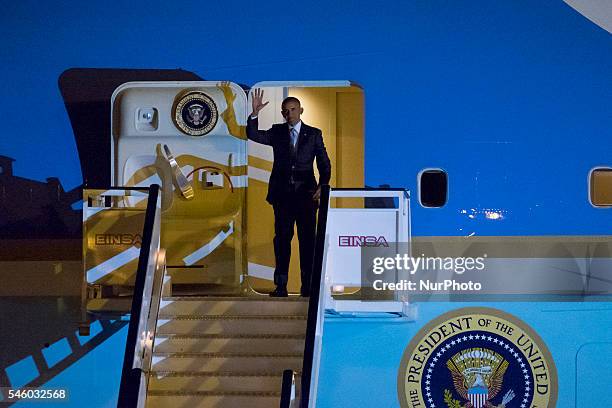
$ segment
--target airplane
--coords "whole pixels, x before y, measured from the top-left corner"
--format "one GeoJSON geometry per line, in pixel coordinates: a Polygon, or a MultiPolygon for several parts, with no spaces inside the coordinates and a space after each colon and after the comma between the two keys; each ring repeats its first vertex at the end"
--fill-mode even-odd
{"type": "MultiPolygon", "coordinates": [[[[324,16],[317,7],[302,5],[297,23],[286,17],[286,5],[242,4],[222,8],[192,2],[170,10],[160,4],[129,6],[122,10],[99,4],[90,5],[98,21],[81,21],[78,7],[12,5],[6,23],[5,93],[1,103],[6,116],[2,166],[3,206],[11,217],[20,206],[14,196],[32,204],[35,190],[40,208],[54,208],[50,214],[28,205],[34,216],[3,220],[2,270],[11,275],[1,289],[3,334],[1,384],[66,389],[70,398],[57,406],[117,406],[129,322],[123,313],[96,314],[86,337],[79,334],[80,302],[66,293],[80,294],[80,217],[78,185],[106,191],[128,166],[111,168],[111,98],[117,87],[138,88],[133,82],[186,81],[204,82],[223,99],[220,81],[232,81],[234,95],[242,95],[243,120],[249,112],[248,94],[252,88],[280,89],[279,95],[305,89],[343,88],[362,97],[363,147],[362,168],[337,174],[330,192],[336,203],[374,194],[368,202],[394,214],[408,197],[409,206],[397,234],[412,239],[414,255],[442,249],[496,253],[506,273],[520,273],[520,260],[528,262],[526,273],[543,258],[554,260],[560,276],[576,276],[567,287],[583,291],[534,298],[437,296],[364,302],[349,295],[354,276],[322,286],[320,300],[330,302],[319,324],[319,364],[314,359],[309,406],[425,406],[521,406],[520,384],[509,380],[521,364],[496,343],[508,332],[489,333],[492,340],[473,341],[431,370],[441,384],[428,402],[425,389],[410,389],[414,379],[425,383],[427,374],[418,366],[418,346],[441,352],[446,343],[425,344],[446,321],[438,319],[450,312],[448,319],[492,319],[526,333],[519,343],[527,357],[537,345],[546,357],[549,401],[535,403],[537,389],[527,397],[529,406],[594,406],[607,399],[612,314],[605,290],[598,299],[591,288],[605,289],[609,210],[610,67],[609,8],[596,1],[519,5],[509,2],[495,5],[430,3],[391,4],[373,12],[371,4],[327,4],[324,16]],[[40,239],[59,238],[53,247],[32,239],[32,254],[23,254],[23,240],[42,222],[52,226],[36,230],[40,239]],[[162,27],[147,24],[147,13],[161,5],[166,11],[162,27]],[[53,180],[39,182],[50,174],[57,175],[69,191],[53,180]],[[139,70],[106,70],[114,66],[132,66],[139,70]],[[44,206],[50,192],[61,198],[44,206]],[[178,65],[189,70],[153,69],[178,65]],[[92,70],[68,69],[92,65],[92,70]],[[91,86],[96,79],[109,82],[91,86]],[[126,39],[136,26],[136,36],[126,39]]],[[[328,232],[336,231],[339,245],[332,250],[361,251],[363,243],[393,243],[384,233],[339,233],[334,224],[342,212],[331,206],[328,215],[328,232]]],[[[257,184],[266,156],[251,143],[243,141],[249,188],[257,184]]],[[[266,261],[251,262],[254,286],[266,289],[266,261]]],[[[220,192],[231,194],[225,175],[199,174],[220,192]]],[[[326,274],[341,257],[331,256],[329,244],[320,269],[326,274]]],[[[270,123],[280,120],[272,108],[281,102],[276,96],[270,107],[270,123]]],[[[246,174],[227,174],[234,188],[246,174]]],[[[536,360],[529,375],[534,386],[539,373],[536,360]]],[[[307,113],[318,105],[304,102],[307,113]]],[[[160,145],[159,157],[170,157],[160,145]]],[[[241,406],[255,406],[252,398],[241,406]]],[[[179,164],[181,156],[170,146],[179,164]]],[[[118,302],[128,298],[121,291],[118,302]]]]}

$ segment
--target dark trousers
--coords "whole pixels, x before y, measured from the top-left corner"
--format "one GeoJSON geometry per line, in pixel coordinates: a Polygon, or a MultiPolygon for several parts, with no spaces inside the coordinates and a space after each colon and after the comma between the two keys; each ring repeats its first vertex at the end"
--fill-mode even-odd
{"type": "Polygon", "coordinates": [[[315,239],[316,217],[317,204],[312,199],[312,195],[308,193],[289,193],[281,200],[273,204],[275,223],[275,230],[274,245],[276,265],[274,273],[274,282],[277,286],[286,287],[288,279],[288,274],[291,252],[291,243],[294,233],[294,225],[297,224],[300,259],[301,281],[301,294],[308,294],[310,290],[310,284],[313,261],[315,239]]]}

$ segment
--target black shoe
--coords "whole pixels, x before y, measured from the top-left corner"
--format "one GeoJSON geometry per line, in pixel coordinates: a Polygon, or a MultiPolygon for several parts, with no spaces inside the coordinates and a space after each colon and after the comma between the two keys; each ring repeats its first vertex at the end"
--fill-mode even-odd
{"type": "Polygon", "coordinates": [[[269,293],[269,296],[272,297],[288,297],[288,293],[286,288],[277,286],[275,290],[269,293]]]}

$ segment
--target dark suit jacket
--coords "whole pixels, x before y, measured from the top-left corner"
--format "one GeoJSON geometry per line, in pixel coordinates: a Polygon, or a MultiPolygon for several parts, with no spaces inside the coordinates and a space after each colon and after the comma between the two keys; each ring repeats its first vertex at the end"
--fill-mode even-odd
{"type": "Polygon", "coordinates": [[[319,129],[309,126],[302,122],[295,152],[291,146],[288,123],[275,124],[268,130],[259,130],[257,118],[253,119],[249,118],[247,124],[247,137],[256,142],[272,146],[274,155],[274,161],[268,189],[267,201],[273,204],[279,202],[287,192],[294,191],[300,193],[313,194],[317,187],[312,161],[316,158],[320,184],[328,184],[331,176],[331,164],[323,142],[322,133],[319,129]]]}

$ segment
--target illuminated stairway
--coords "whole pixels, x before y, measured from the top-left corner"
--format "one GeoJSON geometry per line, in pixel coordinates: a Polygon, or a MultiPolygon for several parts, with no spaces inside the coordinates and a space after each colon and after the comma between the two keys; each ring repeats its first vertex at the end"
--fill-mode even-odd
{"type": "Polygon", "coordinates": [[[279,298],[272,299],[261,297],[167,297],[161,301],[148,392],[147,407],[252,407],[279,407],[283,369],[293,369],[297,374],[296,383],[298,395],[304,347],[308,301],[302,298],[279,298]]]}

